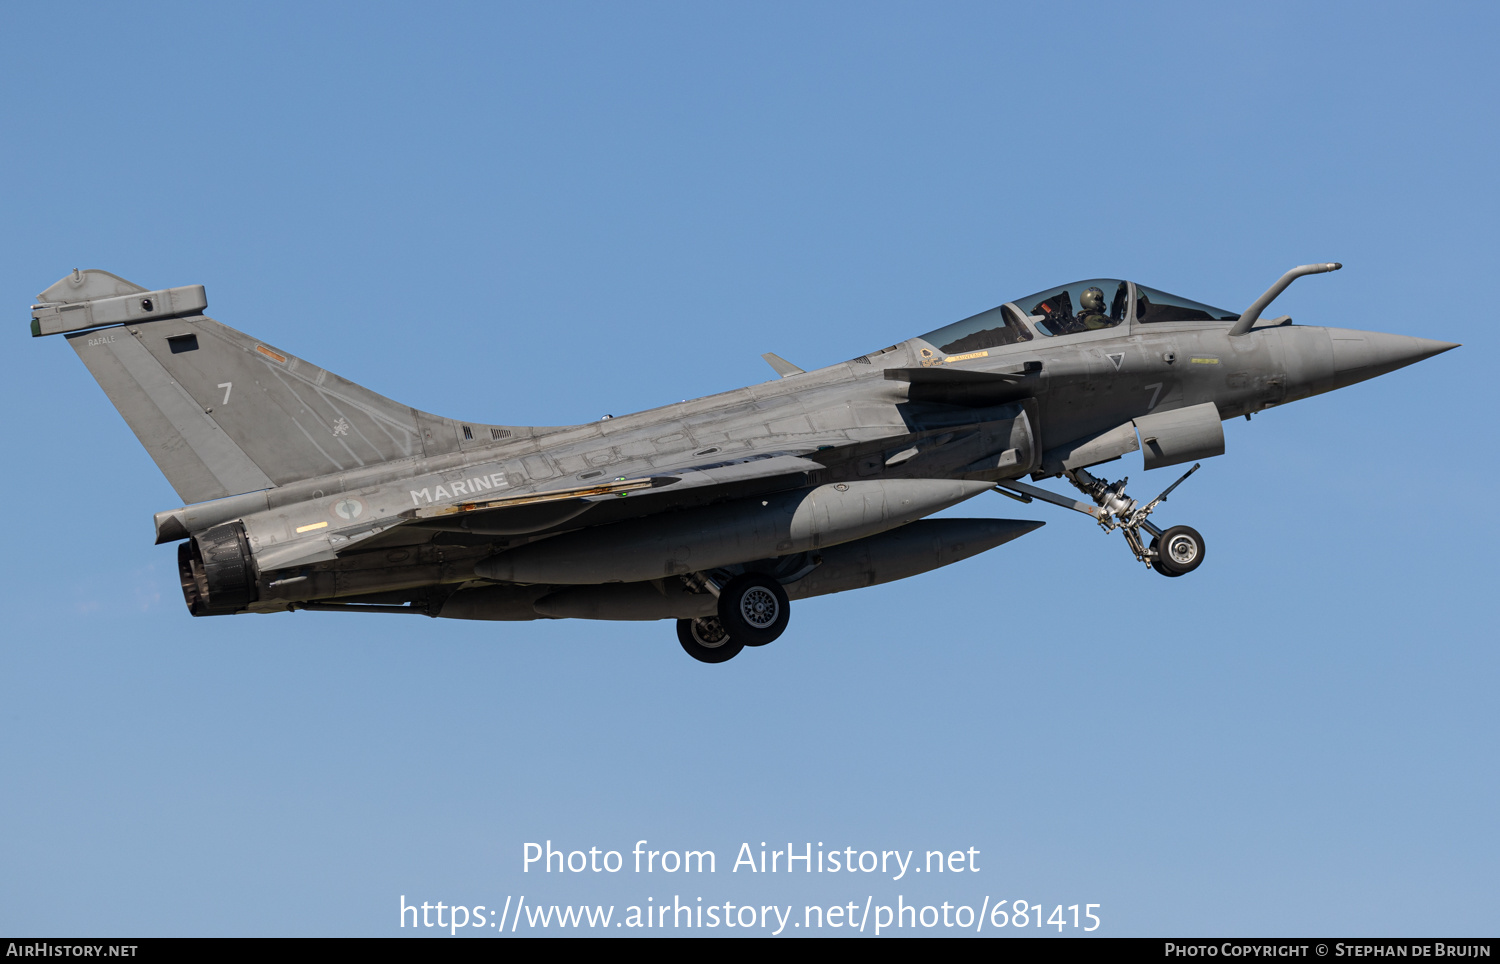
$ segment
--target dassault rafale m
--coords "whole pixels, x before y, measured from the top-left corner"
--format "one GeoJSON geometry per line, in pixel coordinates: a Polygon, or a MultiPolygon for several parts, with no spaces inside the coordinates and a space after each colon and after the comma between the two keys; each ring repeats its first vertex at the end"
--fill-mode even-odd
{"type": "Polygon", "coordinates": [[[1149,517],[1201,460],[1225,452],[1222,421],[1360,382],[1458,346],[1414,337],[1262,320],[1261,313],[1296,277],[1339,269],[1330,262],[1290,270],[1244,312],[1226,311],[1128,281],[1099,278],[1051,288],[849,361],[808,372],[768,353],[777,381],[582,425],[543,427],[479,423],[416,411],[210,318],[203,286],[149,290],[104,271],[79,269],[42,292],[32,310],[32,335],[63,334],[185,503],[155,515],[156,544],[176,542],[183,595],[193,616],[304,610],[397,613],[480,620],[676,620],[679,643],[695,659],[714,664],[776,639],[788,625],[789,601],[875,585],[949,565],[1025,535],[1041,522],[985,518],[924,518],[986,492],[1048,501],[1086,514],[1107,531],[1119,531],[1136,559],[1166,577],[1191,573],[1206,556],[1203,536],[1186,525],[1158,528],[1149,517]],[[1156,499],[1144,503],[1087,470],[1140,450],[1146,469],[1195,463],[1156,499]],[[1020,480],[1065,479],[1083,496],[1076,500],[1020,480]]]}

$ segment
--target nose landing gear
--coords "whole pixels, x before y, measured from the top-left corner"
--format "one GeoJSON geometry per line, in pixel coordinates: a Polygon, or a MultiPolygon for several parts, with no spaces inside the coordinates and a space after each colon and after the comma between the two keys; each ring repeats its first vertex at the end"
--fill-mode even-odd
{"type": "Polygon", "coordinates": [[[997,491],[1024,502],[1037,498],[1090,515],[1106,532],[1120,530],[1136,558],[1164,576],[1177,577],[1195,570],[1205,557],[1205,544],[1202,535],[1189,526],[1175,526],[1164,531],[1148,521],[1148,517],[1179,485],[1200,468],[1201,463],[1195,463],[1186,473],[1149,503],[1142,505],[1124,492],[1128,478],[1112,483],[1095,477],[1083,469],[1066,470],[1064,474],[1067,480],[1093,501],[1093,505],[1059,496],[1047,490],[1015,481],[997,483],[997,491]],[[1142,530],[1151,537],[1149,545],[1142,541],[1142,530]]]}

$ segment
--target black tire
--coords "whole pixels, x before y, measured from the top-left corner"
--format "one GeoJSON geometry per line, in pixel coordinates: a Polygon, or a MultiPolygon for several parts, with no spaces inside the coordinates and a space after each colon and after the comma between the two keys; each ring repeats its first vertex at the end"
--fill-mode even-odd
{"type": "Polygon", "coordinates": [[[1153,555],[1150,565],[1155,571],[1164,576],[1172,576],[1181,574],[1170,572],[1163,568],[1160,559],[1159,539],[1154,536],[1148,548],[1153,555]]]}
{"type": "Polygon", "coordinates": [[[1171,577],[1179,577],[1195,570],[1205,559],[1205,543],[1200,533],[1188,526],[1173,526],[1152,542],[1152,549],[1157,550],[1157,559],[1151,564],[1160,574],[1171,577]]]}
{"type": "Polygon", "coordinates": [[[788,626],[790,612],[789,599],[780,583],[766,575],[758,573],[746,573],[732,579],[721,589],[717,603],[719,622],[734,639],[748,646],[761,646],[776,640],[788,626]]]}
{"type": "Polygon", "coordinates": [[[677,634],[683,649],[696,660],[706,663],[721,663],[733,658],[742,650],[744,644],[723,630],[716,616],[698,619],[678,619],[677,624],[677,634]]]}

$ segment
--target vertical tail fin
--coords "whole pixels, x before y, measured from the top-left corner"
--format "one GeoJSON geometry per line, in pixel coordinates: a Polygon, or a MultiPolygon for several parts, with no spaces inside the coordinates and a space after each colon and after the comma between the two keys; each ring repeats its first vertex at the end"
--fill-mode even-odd
{"type": "Polygon", "coordinates": [[[201,287],[149,291],[102,271],[76,271],[44,292],[33,310],[33,334],[63,333],[185,503],[193,503],[402,458],[439,455],[531,432],[527,429],[459,423],[402,405],[200,314],[207,304],[201,287]]]}

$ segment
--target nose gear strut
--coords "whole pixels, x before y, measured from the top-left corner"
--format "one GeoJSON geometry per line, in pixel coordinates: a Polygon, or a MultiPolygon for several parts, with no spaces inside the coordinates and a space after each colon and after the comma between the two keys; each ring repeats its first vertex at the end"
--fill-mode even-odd
{"type": "Polygon", "coordinates": [[[1201,463],[1195,463],[1191,468],[1153,500],[1143,505],[1125,493],[1128,477],[1114,483],[1096,477],[1082,469],[1065,470],[1064,475],[1069,482],[1092,501],[1094,505],[1060,496],[1045,489],[1015,481],[997,482],[996,491],[1023,502],[1039,499],[1090,515],[1107,532],[1120,530],[1136,558],[1164,575],[1179,576],[1196,568],[1204,558],[1204,545],[1201,535],[1187,526],[1177,526],[1165,531],[1150,522],[1148,517],[1179,485],[1200,468],[1201,463]],[[1149,544],[1144,542],[1141,535],[1142,529],[1152,537],[1149,544]]]}

